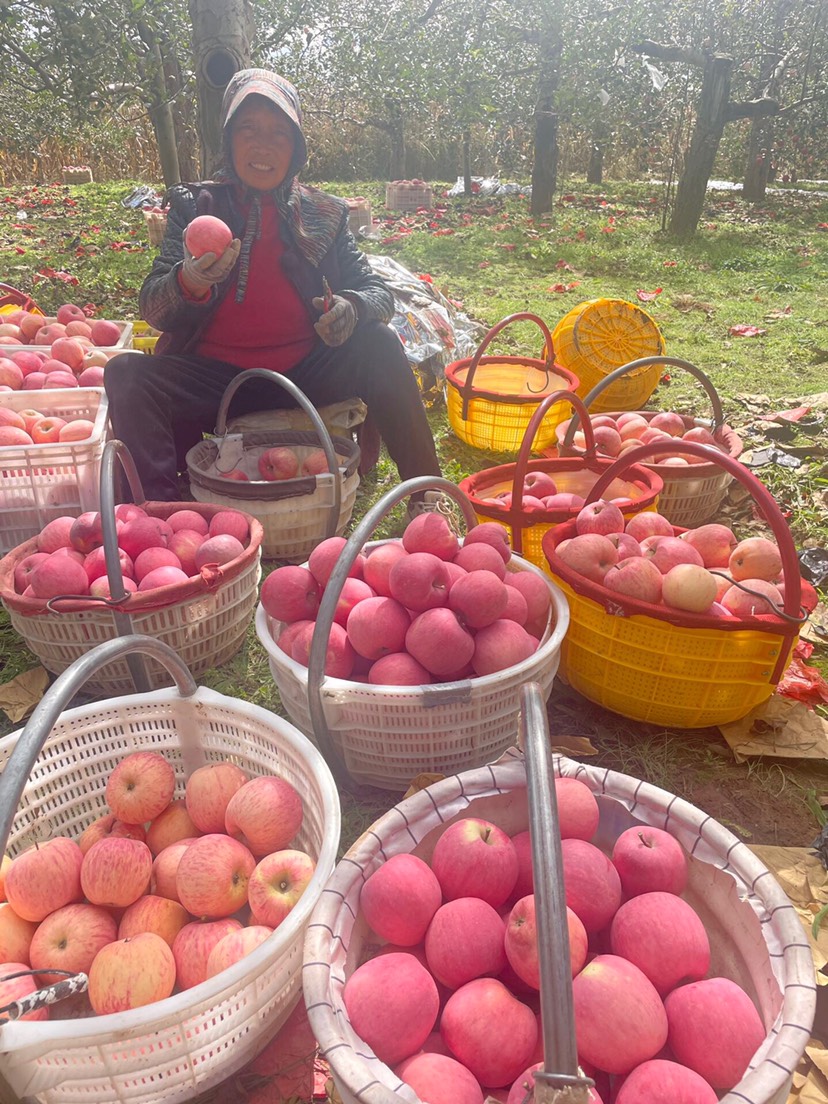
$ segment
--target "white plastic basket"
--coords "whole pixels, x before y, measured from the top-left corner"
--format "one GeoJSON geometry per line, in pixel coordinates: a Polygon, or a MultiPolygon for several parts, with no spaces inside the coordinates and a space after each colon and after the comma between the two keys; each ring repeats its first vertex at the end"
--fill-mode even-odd
{"type": "MultiPolygon", "coordinates": [[[[133,322],[128,320],[113,320],[120,329],[119,339],[111,346],[93,346],[92,349],[105,352],[124,351],[132,348],[133,330],[133,322]]],[[[10,347],[11,351],[16,352],[25,351],[44,352],[48,353],[49,345],[40,345],[30,344],[10,347]]]]}
{"type": "Polygon", "coordinates": [[[92,435],[84,441],[43,444],[0,446],[0,555],[4,555],[16,546],[36,535],[50,521],[59,516],[74,515],[97,508],[99,496],[100,466],[104,445],[109,435],[108,400],[102,388],[68,388],[37,391],[13,391],[0,394],[0,405],[17,412],[26,409],[37,409],[46,416],[93,421],[92,435]]]}
{"type": "MultiPolygon", "coordinates": [[[[785,1104],[794,1071],[809,1039],[814,1016],[816,988],[810,948],[795,910],[768,869],[729,831],[683,799],[629,776],[556,757],[555,773],[583,780],[597,797],[601,819],[594,842],[608,852],[622,831],[636,824],[656,826],[673,834],[690,854],[690,877],[684,896],[699,914],[711,939],[711,976],[730,976],[752,996],[768,1033],[741,1082],[723,1097],[720,1104],[785,1104]]],[[[399,803],[370,827],[339,862],[311,917],[304,948],[303,987],[309,1019],[343,1104],[421,1104],[418,1095],[381,1062],[351,1028],[343,999],[344,983],[364,958],[369,932],[359,907],[360,892],[367,877],[392,855],[411,852],[428,861],[440,835],[450,823],[468,816],[483,817],[513,835],[529,827],[526,773],[522,754],[513,748],[496,764],[441,781],[399,803]]]]}
{"type": "MultiPolygon", "coordinates": [[[[299,664],[278,647],[278,638],[284,626],[268,617],[260,603],[256,615],[256,633],[268,655],[270,669],[283,704],[293,722],[327,753],[326,742],[354,782],[403,792],[417,774],[424,772],[454,773],[496,760],[515,740],[520,687],[528,681],[537,681],[547,697],[558,669],[561,645],[569,624],[569,608],[561,590],[539,568],[514,555],[507,570],[534,572],[549,588],[551,611],[549,626],[536,652],[523,662],[490,675],[453,683],[418,687],[370,685],[326,676],[317,686],[312,676],[314,655],[309,668],[299,664]],[[314,715],[314,694],[318,694],[323,716],[314,715]]],[[[366,515],[341,553],[335,573],[343,573],[338,583],[332,574],[322,605],[334,588],[337,598],[346,573],[361,548],[365,533],[404,496],[422,487],[439,487],[463,503],[469,525],[476,524],[474,512],[466,496],[449,482],[425,478],[406,482],[385,496],[366,515]]]]}
{"type": "MultiPolygon", "coordinates": [[[[155,641],[134,637],[108,643],[85,657],[64,679],[73,680],[72,694],[83,684],[77,676],[108,656],[140,650],[153,655],[179,687],[95,703],[62,713],[48,736],[24,790],[8,843],[12,856],[30,843],[33,832],[76,837],[104,810],[106,778],[125,754],[141,750],[160,751],[176,769],[176,797],[183,797],[185,779],[202,763],[230,759],[251,775],[276,774],[292,783],[302,795],[305,817],[295,845],[315,857],[317,868],[304,894],[287,918],[261,946],[229,969],[199,985],[151,1005],[128,1012],[89,1018],[8,1023],[0,1027],[0,1071],[17,1096],[44,1104],[166,1104],[186,1101],[230,1076],[257,1054],[283,1026],[301,992],[302,939],[311,912],[334,866],[340,831],[339,799],[333,779],[321,755],[292,725],[265,709],[202,688],[196,689],[182,661],[155,641]]],[[[0,770],[4,769],[17,744],[25,745],[37,713],[26,728],[0,740],[0,770]]],[[[72,696],[64,692],[58,710],[72,696]]]]}

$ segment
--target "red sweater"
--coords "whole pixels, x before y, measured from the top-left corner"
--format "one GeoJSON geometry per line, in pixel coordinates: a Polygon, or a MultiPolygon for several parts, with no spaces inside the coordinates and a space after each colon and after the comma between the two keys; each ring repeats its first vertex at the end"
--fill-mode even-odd
{"type": "Polygon", "coordinates": [[[261,211],[261,235],[252,242],[248,280],[244,300],[238,304],[235,299],[238,266],[222,301],[202,335],[196,350],[199,354],[226,362],[242,369],[259,367],[287,373],[309,353],[318,339],[306,306],[295,287],[283,270],[281,260],[286,248],[279,232],[279,214],[270,197],[263,197],[261,211]]]}

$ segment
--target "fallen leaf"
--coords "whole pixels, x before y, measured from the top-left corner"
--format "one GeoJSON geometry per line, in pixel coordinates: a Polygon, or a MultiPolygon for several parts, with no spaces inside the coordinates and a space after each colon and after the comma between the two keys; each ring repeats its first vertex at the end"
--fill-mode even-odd
{"type": "Polygon", "coordinates": [[[764,335],[767,331],[760,327],[744,324],[738,324],[731,327],[728,331],[731,336],[748,337],[752,337],[764,335]]]}
{"type": "Polygon", "coordinates": [[[636,292],[637,298],[642,302],[649,302],[654,300],[659,295],[660,295],[663,289],[660,287],[650,292],[639,288],[636,292]]]}

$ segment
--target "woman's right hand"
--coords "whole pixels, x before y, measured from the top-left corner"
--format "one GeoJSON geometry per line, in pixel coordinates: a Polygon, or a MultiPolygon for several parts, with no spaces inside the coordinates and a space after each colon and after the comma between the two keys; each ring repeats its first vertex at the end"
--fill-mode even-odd
{"type": "Polygon", "coordinates": [[[241,241],[235,237],[218,258],[214,252],[207,252],[197,259],[192,255],[185,244],[183,265],[180,271],[180,278],[186,292],[195,299],[204,298],[210,291],[212,286],[224,280],[234,266],[240,253],[241,241]]]}

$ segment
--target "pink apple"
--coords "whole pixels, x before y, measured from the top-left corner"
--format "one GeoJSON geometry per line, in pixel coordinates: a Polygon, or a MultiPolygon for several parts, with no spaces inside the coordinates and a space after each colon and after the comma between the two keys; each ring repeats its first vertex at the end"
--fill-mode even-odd
{"type": "Polygon", "coordinates": [[[181,569],[181,563],[177,556],[167,547],[152,547],[144,550],[135,558],[133,576],[139,585],[150,572],[162,567],[173,567],[181,569]]]}
{"type": "Polygon", "coordinates": [[[423,860],[413,855],[403,853],[392,856],[374,871],[364,883],[360,896],[360,906],[368,926],[381,938],[401,947],[414,946],[423,940],[427,929],[442,901],[442,892],[435,874],[423,860]]]}
{"type": "Polygon", "coordinates": [[[164,940],[154,933],[144,933],[111,943],[100,950],[89,971],[89,999],[95,1014],[102,1015],[125,1011],[162,1000],[171,995],[176,981],[175,963],[172,952],[164,940]]]}
{"type": "Polygon", "coordinates": [[[718,1095],[705,1080],[692,1070],[676,1062],[660,1059],[653,1059],[639,1065],[625,1077],[614,1099],[614,1104],[718,1104],[718,1095]]]}
{"type": "Polygon", "coordinates": [[[148,548],[155,547],[166,547],[172,534],[170,527],[161,519],[147,516],[143,517],[138,516],[126,521],[120,530],[118,536],[119,545],[130,557],[134,561],[141,552],[148,548]]]}
{"type": "Polygon", "coordinates": [[[260,924],[251,924],[238,931],[231,932],[224,936],[210,952],[207,962],[206,970],[208,978],[214,976],[233,965],[245,957],[268,939],[273,932],[273,927],[260,924]]]}
{"type": "Polygon", "coordinates": [[[192,509],[182,509],[171,513],[167,519],[167,523],[174,533],[183,530],[193,531],[205,537],[209,534],[209,522],[204,515],[192,509]]]}
{"type": "Polygon", "coordinates": [[[88,972],[97,953],[105,946],[117,938],[117,925],[111,914],[104,908],[91,904],[70,904],[52,913],[41,922],[32,940],[29,957],[32,968],[39,972],[38,983],[42,987],[54,984],[64,979],[51,971],[67,971],[71,974],[88,972]]]}
{"type": "Polygon", "coordinates": [[[512,620],[525,628],[528,621],[528,604],[522,593],[514,588],[507,585],[506,590],[507,596],[506,605],[501,616],[504,619],[512,620]]]}
{"type": "Polygon", "coordinates": [[[134,839],[146,843],[146,833],[142,824],[130,824],[116,818],[114,814],[108,814],[99,818],[86,828],[78,839],[78,845],[81,851],[85,855],[93,845],[101,839],[111,836],[134,839]]]}
{"type": "Polygon", "coordinates": [[[84,856],[81,871],[81,883],[84,894],[90,903],[111,908],[126,908],[145,893],[150,883],[153,861],[149,847],[141,841],[122,837],[108,836],[95,843],[84,856]]]}
{"type": "Polygon", "coordinates": [[[622,889],[619,875],[609,858],[598,848],[589,842],[575,838],[561,840],[566,903],[582,921],[588,933],[600,932],[610,922],[621,902],[622,889]]]}
{"type": "Polygon", "coordinates": [[[267,614],[276,620],[286,622],[301,620],[315,620],[321,598],[321,588],[308,568],[292,565],[277,568],[268,575],[261,587],[260,600],[267,614]]]}
{"type": "Polygon", "coordinates": [[[391,686],[402,685],[422,686],[431,684],[433,680],[431,673],[406,652],[389,654],[374,662],[369,671],[368,680],[370,684],[391,686]]]}
{"type": "Polygon", "coordinates": [[[537,1041],[537,1022],[531,1009],[513,996],[500,980],[492,978],[478,978],[467,983],[450,996],[443,1011],[440,1023],[442,1036],[452,1054],[467,1067],[481,1084],[494,1088],[510,1085],[530,1061],[537,1041]]]}
{"type": "Polygon", "coordinates": [[[229,226],[219,218],[209,215],[200,215],[193,219],[187,226],[184,239],[188,250],[196,259],[209,252],[214,253],[217,258],[222,255],[233,239],[233,235],[229,226]]]}
{"type": "Polygon", "coordinates": [[[197,572],[208,565],[215,565],[222,566],[235,560],[243,554],[245,546],[235,537],[228,534],[221,534],[210,537],[202,543],[196,551],[194,557],[194,565],[197,572]]]}
{"type": "MultiPolygon", "coordinates": [[[[89,586],[89,593],[95,597],[110,598],[112,597],[111,587],[107,576],[100,576],[94,580],[89,586]]],[[[138,586],[133,579],[127,576],[122,579],[123,589],[126,593],[134,593],[138,591],[138,586]]]]}
{"type": "Polygon", "coordinates": [[[703,567],[702,557],[695,549],[684,541],[677,537],[664,536],[652,549],[648,549],[643,554],[644,558],[650,560],[659,570],[664,575],[678,564],[693,564],[703,567]]]}
{"type": "Polygon", "coordinates": [[[379,596],[390,597],[391,593],[389,582],[389,577],[391,569],[398,560],[406,558],[408,554],[399,541],[388,541],[369,550],[362,566],[363,578],[379,596]]]}
{"type": "Polygon", "coordinates": [[[499,619],[477,630],[474,639],[474,650],[471,661],[475,674],[482,677],[515,666],[529,658],[538,648],[538,640],[514,621],[506,619],[499,619]]]}
{"type": "Polygon", "coordinates": [[[224,832],[226,808],[231,798],[248,780],[247,774],[237,765],[228,761],[220,761],[207,764],[195,770],[187,780],[185,792],[185,803],[188,814],[200,833],[212,834],[224,832]]]}
{"type": "Polygon", "coordinates": [[[114,512],[116,523],[122,523],[118,528],[119,535],[122,525],[128,521],[134,520],[138,518],[144,518],[148,517],[146,511],[141,507],[133,503],[122,503],[115,506],[114,512]]]}
{"type": "Polygon", "coordinates": [[[631,558],[639,558],[642,554],[640,543],[627,533],[623,533],[609,534],[608,538],[615,546],[618,552],[618,562],[631,558]]]}
{"type": "MultiPolygon", "coordinates": [[[[308,568],[320,586],[324,588],[347,543],[345,537],[333,536],[322,541],[312,549],[308,558],[308,568]]],[[[363,578],[363,557],[358,556],[349,570],[348,577],[359,579],[363,578]]]]}
{"type": "MultiPolygon", "coordinates": [[[[14,961],[0,962],[0,1007],[21,999],[37,991],[39,987],[34,977],[25,973],[29,968],[28,964],[14,961]],[[25,976],[19,977],[13,976],[21,973],[25,976]]],[[[49,1010],[47,1006],[32,1012],[27,1013],[20,1018],[25,1021],[40,1021],[48,1019],[49,1010]]]]}
{"type": "Polygon", "coordinates": [[[99,512],[89,511],[79,515],[70,530],[69,539],[71,546],[85,555],[103,543],[102,526],[99,512]]]}
{"type": "Polygon", "coordinates": [[[649,427],[658,429],[672,437],[682,437],[685,433],[687,429],[684,419],[681,415],[671,412],[660,412],[650,419],[649,427]]]}
{"type": "Polygon", "coordinates": [[[374,660],[390,653],[398,653],[403,650],[407,631],[411,624],[411,619],[405,607],[392,598],[373,596],[361,601],[350,612],[346,622],[347,635],[353,647],[363,657],[374,660]]]}
{"type": "Polygon", "coordinates": [[[703,567],[693,564],[678,564],[663,576],[662,597],[665,605],[673,608],[700,613],[707,611],[716,598],[718,590],[718,580],[703,567]]]}
{"type": "Polygon", "coordinates": [[[626,521],[625,532],[641,543],[647,537],[658,535],[667,536],[673,536],[674,528],[667,518],[653,511],[645,511],[634,515],[626,521]]]}
{"type": "Polygon", "coordinates": [[[225,812],[225,831],[235,839],[242,841],[257,858],[283,849],[288,846],[300,830],[303,818],[302,800],[296,788],[287,780],[274,776],[259,776],[249,781],[231,796],[225,812]]]}
{"type": "Polygon", "coordinates": [[[359,604],[365,600],[376,596],[374,591],[362,579],[347,577],[344,581],[334,612],[334,621],[342,627],[346,626],[350,612],[359,604]]]}
{"type": "Polygon", "coordinates": [[[622,438],[617,429],[609,426],[599,426],[594,428],[594,435],[597,451],[602,454],[613,457],[617,456],[620,451],[622,443],[622,438]]]}
{"type": "Polygon", "coordinates": [[[472,1073],[464,1066],[446,1054],[425,1052],[416,1054],[406,1059],[395,1068],[396,1075],[414,1090],[420,1100],[426,1100],[431,1104],[483,1104],[483,1091],[472,1073]]]}
{"type": "Polygon", "coordinates": [[[457,537],[451,529],[446,518],[439,513],[425,512],[414,517],[407,525],[402,538],[403,548],[410,553],[428,553],[444,561],[453,560],[460,547],[457,537]]]}
{"type": "MultiPolygon", "coordinates": [[[[507,921],[504,942],[506,955],[513,970],[524,983],[536,990],[540,990],[540,971],[534,894],[530,894],[517,901],[510,913],[507,921]]],[[[572,910],[567,907],[566,914],[569,942],[571,975],[575,977],[585,964],[588,951],[588,935],[582,922],[572,910]]]]}
{"type": "Polygon", "coordinates": [[[51,553],[62,547],[68,547],[70,542],[70,533],[76,519],[68,516],[61,516],[47,523],[36,538],[38,552],[51,553]]]}
{"type": "MultiPolygon", "coordinates": [[[[433,554],[425,552],[415,552],[397,560],[391,567],[388,577],[388,585],[392,597],[410,610],[419,612],[445,606],[448,598],[449,584],[448,575],[443,560],[433,554]]],[[[501,563],[499,555],[490,549],[501,563]]]]}
{"type": "Polygon", "coordinates": [[[152,820],[146,834],[146,841],[154,857],[167,847],[183,839],[191,839],[199,835],[199,830],[189,815],[184,799],[172,802],[159,814],[152,820]]]}
{"type": "Polygon", "coordinates": [[[30,585],[32,573],[37,566],[48,559],[49,554],[45,552],[34,552],[18,562],[14,569],[14,588],[17,593],[22,594],[26,587],[30,585]]]}
{"type": "Polygon", "coordinates": [[[87,367],[85,367],[78,377],[78,382],[79,386],[84,388],[104,386],[104,367],[90,363],[86,360],[87,367]]]}
{"type": "Polygon", "coordinates": [[[305,457],[301,463],[301,467],[300,472],[302,476],[316,476],[330,471],[327,458],[323,449],[319,448],[315,448],[309,453],[305,457]]]}
{"type": "Polygon", "coordinates": [[[569,777],[557,777],[555,781],[556,794],[560,835],[562,839],[577,838],[584,840],[591,840],[598,828],[600,813],[597,801],[589,787],[577,778],[569,777]]]}
{"type": "MultiPolygon", "coordinates": [[[[529,1066],[514,1082],[504,1104],[532,1104],[535,1100],[534,1088],[537,1082],[533,1075],[535,1071],[542,1069],[544,1064],[541,1060],[529,1066]]],[[[604,1104],[595,1087],[590,1087],[586,1099],[586,1104],[604,1104]]],[[[644,1104],[643,1100],[638,1104],[644,1104]]]]}
{"type": "Polygon", "coordinates": [[[759,536],[740,541],[733,549],[727,566],[733,579],[739,581],[750,579],[760,579],[772,583],[779,578],[782,572],[782,563],[777,544],[759,536]]]}
{"type": "Polygon", "coordinates": [[[546,472],[537,470],[529,470],[524,478],[523,485],[523,491],[524,495],[530,495],[540,499],[557,494],[557,487],[551,475],[546,472]]]}
{"type": "Polygon", "coordinates": [[[434,979],[411,953],[391,953],[378,956],[357,967],[344,984],[343,999],[352,1029],[383,1062],[392,1066],[413,1055],[421,1048],[434,1026],[439,1011],[439,995],[434,979]]]}
{"type": "Polygon", "coordinates": [[[704,568],[724,568],[728,567],[730,556],[737,543],[736,538],[731,529],[727,526],[715,523],[710,523],[687,531],[681,535],[681,539],[696,549],[702,557],[704,568]]]}
{"type": "Polygon", "coordinates": [[[699,426],[692,427],[681,434],[682,439],[718,449],[719,445],[714,436],[707,428],[699,426]]]}
{"type": "Polygon", "coordinates": [[[292,658],[293,644],[300,633],[306,626],[315,627],[315,621],[305,619],[292,622],[284,626],[281,632],[278,633],[278,639],[274,636],[278,646],[284,653],[292,658]]]}
{"type": "Polygon", "coordinates": [[[662,829],[641,825],[624,830],[616,839],[612,853],[612,861],[619,875],[624,893],[627,898],[656,891],[680,895],[686,887],[688,875],[688,860],[684,850],[676,838],[662,829]]]}
{"type": "Polygon", "coordinates": [[[639,968],[617,955],[597,955],[572,982],[576,1033],[579,1058],[611,1074],[624,1074],[658,1054],[667,1040],[668,1028],[666,1012],[658,992],[639,968]]]}
{"type": "Polygon", "coordinates": [[[205,542],[205,537],[195,530],[179,529],[171,537],[167,549],[149,549],[139,555],[139,560],[143,556],[147,556],[155,552],[163,552],[170,556],[174,556],[177,562],[174,566],[180,566],[181,570],[189,577],[198,574],[196,559],[198,551],[205,542]]]}
{"type": "Polygon", "coordinates": [[[50,554],[46,560],[36,565],[31,574],[29,584],[35,597],[42,599],[47,599],[61,595],[84,595],[88,593],[89,587],[88,577],[81,563],[66,555],[60,555],[64,550],[60,549],[56,552],[50,554]]]}
{"type": "Polygon", "coordinates": [[[77,844],[66,837],[57,837],[39,846],[32,847],[17,856],[7,871],[5,879],[5,891],[8,902],[16,914],[23,919],[34,922],[42,921],[47,915],[68,904],[81,901],[83,897],[80,874],[84,858],[77,844]]]}
{"type": "Polygon", "coordinates": [[[190,839],[184,839],[168,846],[157,855],[153,862],[149,891],[152,895],[161,896],[175,901],[179,900],[176,880],[178,864],[184,853],[197,837],[190,839]]]}
{"type": "Polygon", "coordinates": [[[250,526],[248,517],[240,510],[220,510],[209,519],[209,537],[213,537],[225,535],[235,537],[242,545],[246,545],[250,534],[250,526]]]}
{"type": "Polygon", "coordinates": [[[584,506],[576,517],[576,531],[578,535],[590,533],[605,535],[611,533],[624,532],[624,518],[618,506],[605,500],[599,500],[584,506]]]}
{"type": "MultiPolygon", "coordinates": [[[[90,585],[95,579],[107,576],[107,568],[104,548],[101,546],[94,549],[85,556],[83,563],[90,585]]],[[[132,578],[134,573],[134,566],[132,561],[126,553],[119,549],[118,554],[118,559],[122,576],[126,578],[132,578]]]]}
{"type": "Polygon", "coordinates": [[[503,615],[508,601],[509,588],[499,577],[490,571],[480,570],[468,573],[457,580],[452,586],[449,593],[448,605],[458,616],[463,624],[472,629],[481,629],[491,624],[503,615]]]}
{"type": "Polygon", "coordinates": [[[555,551],[562,561],[574,571],[593,582],[601,583],[609,570],[618,560],[618,551],[606,535],[595,533],[585,533],[576,536],[558,545],[555,551]]]}
{"type": "Polygon", "coordinates": [[[90,336],[92,342],[95,346],[102,347],[112,347],[117,345],[121,338],[121,327],[116,323],[112,321],[99,319],[92,322],[90,336]]]}
{"type": "Polygon", "coordinates": [[[506,964],[504,948],[504,922],[495,909],[486,902],[475,897],[461,897],[440,906],[435,913],[425,936],[425,951],[429,970],[438,982],[450,989],[456,989],[477,977],[498,975],[506,964]]]}
{"type": "Polygon", "coordinates": [[[175,787],[175,773],[170,763],[160,753],[149,751],[132,753],[118,763],[108,778],[105,792],[106,802],[117,818],[131,824],[145,823],[155,818],[170,804],[175,787]]]}
{"type": "Polygon", "coordinates": [[[146,932],[151,932],[161,937],[171,949],[178,933],[190,920],[190,916],[179,902],[168,898],[148,894],[141,897],[125,909],[118,926],[118,939],[124,939],[146,932]]]}
{"type": "Polygon", "coordinates": [[[29,963],[29,951],[32,940],[38,928],[38,924],[34,922],[25,920],[17,915],[7,902],[1,902],[0,907],[0,961],[17,961],[29,963]]]}
{"type": "MultiPolygon", "coordinates": [[[[460,622],[456,614],[448,608],[431,608],[416,616],[405,635],[405,648],[414,659],[438,678],[448,678],[469,664],[474,654],[475,638],[460,622]]],[[[413,554],[410,559],[421,554],[413,554]]]]}
{"type": "Polygon", "coordinates": [[[182,989],[189,989],[207,979],[207,963],[212,949],[228,934],[243,930],[240,922],[230,917],[211,921],[198,921],[187,924],[180,929],[173,942],[172,949],[175,963],[177,984],[182,989]]]}
{"type": "Polygon", "coordinates": [[[603,585],[611,592],[652,604],[659,604],[662,594],[662,574],[650,560],[640,556],[625,559],[609,568],[603,579],[603,585]]]}
{"type": "Polygon", "coordinates": [[[176,874],[176,887],[179,901],[192,915],[214,919],[230,916],[246,904],[248,882],[257,862],[247,848],[237,840],[223,834],[209,834],[200,837],[188,845],[178,863],[176,874]]]}
{"type": "Polygon", "coordinates": [[[523,596],[527,604],[527,624],[547,618],[551,602],[549,584],[544,578],[534,572],[526,570],[507,572],[503,581],[509,586],[517,589],[523,596]]]}
{"type": "Polygon", "coordinates": [[[706,975],[710,965],[710,945],[703,923],[690,905],[675,894],[667,892],[650,892],[633,897],[619,907],[613,919],[610,930],[611,952],[634,963],[652,983],[662,997],[683,982],[700,980],[706,975]]]}
{"type": "Polygon", "coordinates": [[[453,900],[462,897],[479,897],[497,909],[507,901],[517,880],[518,860],[514,846],[508,835],[496,825],[477,817],[465,817],[449,825],[437,841],[430,863],[446,899],[453,900]]]}
{"type": "MultiPolygon", "coordinates": [[[[331,626],[325,648],[323,672],[331,678],[349,679],[354,672],[357,656],[343,626],[335,622],[331,626]]],[[[306,622],[296,633],[291,646],[290,654],[292,659],[306,667],[309,665],[315,626],[314,622],[306,622]]]]}
{"type": "Polygon", "coordinates": [[[310,855],[303,851],[286,849],[265,856],[256,866],[248,884],[248,899],[254,921],[258,924],[276,928],[292,910],[306,889],[314,873],[316,864],[310,855]]]}
{"type": "Polygon", "coordinates": [[[585,501],[582,496],[569,492],[557,492],[556,494],[548,496],[544,499],[544,504],[547,510],[551,510],[555,511],[562,510],[569,512],[578,511],[585,505],[585,501]]]}
{"type": "Polygon", "coordinates": [[[715,977],[678,987],[665,998],[665,1006],[669,1027],[669,1046],[677,1061],[695,1071],[715,1089],[726,1090],[733,1088],[743,1077],[751,1059],[766,1037],[766,1030],[750,997],[734,982],[724,977],[715,977]]]}
{"type": "MultiPolygon", "coordinates": [[[[782,608],[783,602],[782,594],[775,585],[762,579],[741,579],[741,586],[731,585],[721,598],[721,603],[734,617],[751,617],[761,614],[770,614],[775,612],[774,606],[782,608]],[[742,585],[748,590],[741,590],[742,585]],[[755,594],[747,593],[754,590],[755,594]]],[[[43,566],[34,572],[45,570],[43,566]]]]}
{"type": "Polygon", "coordinates": [[[292,479],[298,477],[299,471],[299,461],[295,452],[288,447],[279,446],[265,450],[258,458],[258,468],[261,479],[268,481],[280,481],[292,479]]]}

